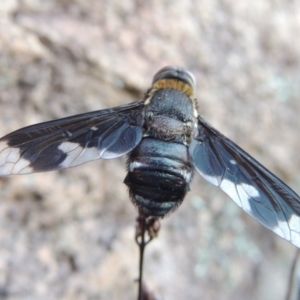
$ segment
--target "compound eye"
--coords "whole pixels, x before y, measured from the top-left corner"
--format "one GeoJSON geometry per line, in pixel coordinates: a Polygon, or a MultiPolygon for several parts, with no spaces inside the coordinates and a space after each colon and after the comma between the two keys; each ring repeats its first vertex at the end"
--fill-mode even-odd
{"type": "Polygon", "coordinates": [[[158,81],[160,80],[167,79],[172,79],[179,80],[189,85],[192,89],[193,90],[195,90],[196,86],[196,82],[195,78],[192,73],[187,70],[174,66],[167,66],[158,71],[155,75],[153,79],[153,84],[158,81]]]}

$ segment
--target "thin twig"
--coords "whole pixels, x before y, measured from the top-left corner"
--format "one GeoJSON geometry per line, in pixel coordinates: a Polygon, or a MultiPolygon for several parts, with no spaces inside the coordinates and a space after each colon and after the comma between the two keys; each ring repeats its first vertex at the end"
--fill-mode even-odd
{"type": "Polygon", "coordinates": [[[142,242],[138,243],[139,247],[139,270],[138,289],[138,300],[143,300],[142,288],[143,282],[143,262],[145,246],[146,246],[145,241],[146,220],[143,216],[140,220],[141,232],[141,236],[140,234],[141,240],[141,241],[142,242]]]}
{"type": "Polygon", "coordinates": [[[141,213],[139,213],[139,215],[137,219],[136,234],[135,238],[137,243],[139,247],[139,266],[138,289],[138,300],[146,300],[144,295],[149,294],[150,296],[149,292],[145,293],[145,291],[143,283],[143,267],[144,253],[146,245],[152,241],[152,239],[156,237],[158,233],[160,227],[158,219],[153,217],[146,217],[141,213]],[[148,235],[148,239],[146,239],[145,235],[146,231],[148,235]]]}

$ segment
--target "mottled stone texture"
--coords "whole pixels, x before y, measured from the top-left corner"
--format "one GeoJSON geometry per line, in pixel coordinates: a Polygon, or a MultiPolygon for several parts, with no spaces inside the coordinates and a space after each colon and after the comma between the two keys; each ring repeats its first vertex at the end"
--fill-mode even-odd
{"type": "MultiPolygon", "coordinates": [[[[1,0],[0,5],[0,136],[25,125],[84,112],[123,104],[139,98],[151,84],[152,77],[158,69],[166,65],[173,64],[189,68],[196,76],[199,110],[209,122],[235,141],[299,192],[300,176],[300,72],[300,50],[298,38],[300,30],[300,1],[249,1],[170,1],[22,0],[1,0]]],[[[94,162],[64,171],[13,177],[0,178],[0,299],[135,299],[138,253],[134,240],[135,209],[130,202],[123,180],[125,176],[125,159],[94,162]]],[[[148,286],[159,299],[250,299],[283,299],[287,286],[289,269],[295,248],[262,227],[245,214],[224,194],[204,181],[196,174],[191,190],[179,210],[163,221],[159,238],[150,244],[146,254],[145,279],[148,286]]]]}

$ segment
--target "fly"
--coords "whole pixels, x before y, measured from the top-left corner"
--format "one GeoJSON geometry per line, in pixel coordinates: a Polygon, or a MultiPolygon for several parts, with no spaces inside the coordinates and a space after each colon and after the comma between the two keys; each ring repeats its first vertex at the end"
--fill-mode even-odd
{"type": "Polygon", "coordinates": [[[164,67],[154,77],[152,85],[142,100],[113,108],[91,112],[26,127],[13,132],[0,139],[0,176],[56,170],[76,166],[86,162],[98,159],[112,159],[126,154],[128,158],[126,181],[133,204],[137,206],[140,213],[147,217],[163,217],[174,210],[180,205],[189,189],[195,170],[209,182],[223,190],[234,202],[255,219],[281,237],[300,248],[300,198],[294,191],[233,142],[216,130],[199,115],[194,94],[196,83],[192,73],[176,67],[164,67]]]}

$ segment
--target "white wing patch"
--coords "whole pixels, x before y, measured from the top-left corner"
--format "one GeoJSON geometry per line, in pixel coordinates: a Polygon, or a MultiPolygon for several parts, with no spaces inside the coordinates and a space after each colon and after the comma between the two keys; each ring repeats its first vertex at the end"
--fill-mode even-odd
{"type": "Polygon", "coordinates": [[[0,142],[0,176],[2,176],[14,174],[23,174],[32,173],[32,168],[28,166],[30,165],[30,161],[27,160],[20,157],[20,150],[17,148],[12,148],[8,146],[6,142],[0,142]]]}
{"type": "Polygon", "coordinates": [[[293,215],[292,216],[289,221],[290,229],[293,232],[298,232],[299,240],[300,238],[300,234],[299,236],[300,228],[300,220],[299,216],[293,215]]]}
{"type": "Polygon", "coordinates": [[[250,213],[251,211],[250,200],[254,198],[258,198],[259,196],[259,192],[252,186],[245,183],[242,183],[237,185],[237,188],[241,204],[241,206],[246,212],[250,213]]]}
{"type": "Polygon", "coordinates": [[[65,160],[58,166],[61,168],[65,168],[77,166],[90,161],[100,159],[110,159],[115,158],[124,154],[123,152],[119,153],[110,152],[106,148],[101,150],[95,147],[84,147],[86,148],[81,147],[78,143],[66,142],[64,142],[57,148],[67,154],[67,156],[65,160]]]}
{"type": "MultiPolygon", "coordinates": [[[[290,241],[295,245],[298,247],[300,247],[300,233],[299,235],[300,229],[300,220],[299,216],[294,215],[293,214],[288,223],[289,224],[290,236],[290,241]]],[[[284,238],[286,238],[285,236],[284,238]]]]}
{"type": "MultiPolygon", "coordinates": [[[[6,148],[2,151],[1,150],[0,157],[0,166],[4,165],[6,163],[16,163],[20,157],[19,150],[20,149],[14,148],[8,148],[10,147],[6,148]]],[[[3,147],[7,147],[6,143],[1,142],[0,145],[0,149],[3,147]]]]}
{"type": "Polygon", "coordinates": [[[290,242],[294,244],[295,246],[300,247],[300,236],[299,232],[297,232],[291,231],[291,238],[290,242]]]}
{"type": "Polygon", "coordinates": [[[259,197],[260,195],[257,189],[255,188],[251,185],[249,185],[245,183],[241,183],[241,184],[237,186],[240,187],[245,192],[246,192],[249,197],[254,198],[259,197]]]}
{"type": "Polygon", "coordinates": [[[71,152],[72,151],[79,146],[78,145],[77,143],[65,142],[64,142],[57,148],[59,149],[65,153],[71,152]]]}
{"type": "Polygon", "coordinates": [[[219,186],[236,204],[240,207],[242,207],[242,204],[238,193],[237,192],[235,184],[231,181],[226,179],[223,179],[220,186],[219,186]]]}
{"type": "Polygon", "coordinates": [[[33,170],[30,166],[29,168],[30,163],[31,162],[25,159],[21,158],[19,160],[14,166],[11,174],[25,174],[32,173],[33,171],[33,170]]]}
{"type": "Polygon", "coordinates": [[[15,165],[14,163],[5,163],[5,164],[0,166],[0,176],[4,176],[13,174],[12,172],[15,165]]]}
{"type": "Polygon", "coordinates": [[[281,237],[286,239],[290,241],[291,241],[291,231],[288,225],[288,224],[290,224],[285,221],[278,221],[278,226],[277,226],[271,229],[281,237]]]}
{"type": "Polygon", "coordinates": [[[57,148],[67,154],[66,158],[60,165],[61,168],[65,168],[72,167],[82,164],[89,161],[98,159],[101,157],[100,153],[98,149],[93,147],[89,148],[85,148],[81,147],[78,143],[64,142],[57,148]]]}
{"type": "MultiPolygon", "coordinates": [[[[235,183],[229,180],[225,179],[221,183],[220,187],[234,202],[252,216],[254,216],[250,205],[250,201],[253,201],[253,198],[259,198],[260,194],[256,188],[250,185],[243,183],[235,185],[235,183]]],[[[300,248],[300,218],[296,215],[292,215],[289,220],[282,220],[277,219],[277,226],[269,227],[271,230],[281,237],[289,241],[296,246],[300,248]]]]}

